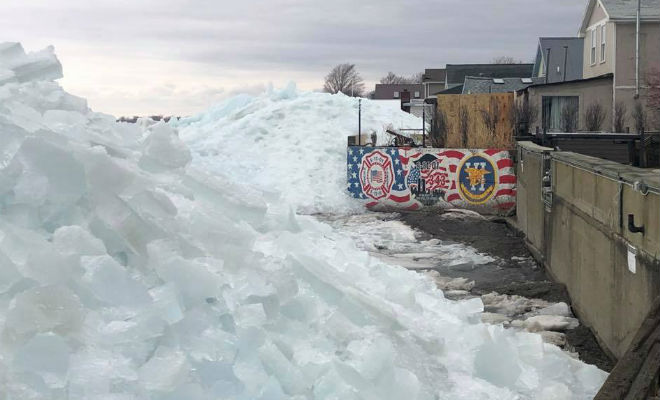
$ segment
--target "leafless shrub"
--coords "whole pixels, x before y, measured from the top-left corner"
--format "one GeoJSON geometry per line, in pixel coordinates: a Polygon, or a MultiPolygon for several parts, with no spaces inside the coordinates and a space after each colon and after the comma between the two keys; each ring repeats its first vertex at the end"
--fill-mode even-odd
{"type": "Polygon", "coordinates": [[[625,102],[620,101],[615,104],[614,115],[614,131],[617,133],[623,133],[625,129],[624,125],[626,120],[628,111],[625,102]]]}
{"type": "Polygon", "coordinates": [[[511,109],[510,118],[511,123],[514,129],[515,135],[520,136],[529,134],[530,128],[537,120],[539,114],[538,109],[531,107],[528,101],[525,100],[520,102],[516,102],[511,109]]]}
{"type": "Polygon", "coordinates": [[[490,133],[491,137],[495,137],[497,128],[499,113],[499,108],[497,104],[498,103],[494,103],[493,107],[487,110],[485,109],[480,110],[482,120],[484,124],[490,133]]]}
{"type": "Polygon", "coordinates": [[[431,118],[430,125],[430,136],[431,142],[433,147],[439,148],[443,148],[446,144],[447,136],[449,129],[447,116],[443,109],[442,111],[436,107],[432,107],[429,113],[431,118]]]}
{"type": "Polygon", "coordinates": [[[587,107],[585,111],[585,120],[586,130],[592,132],[596,132],[600,131],[603,123],[606,117],[605,110],[599,102],[594,102],[587,107]]]}
{"type": "Polygon", "coordinates": [[[640,134],[645,131],[646,123],[647,116],[644,107],[641,102],[637,101],[633,108],[632,115],[635,125],[636,133],[640,134]]]}
{"type": "Polygon", "coordinates": [[[463,147],[467,147],[468,145],[469,118],[469,111],[466,106],[461,106],[459,110],[459,130],[461,134],[461,140],[463,147]]]}
{"type": "Polygon", "coordinates": [[[342,64],[336,65],[325,78],[324,87],[324,91],[328,93],[335,94],[340,92],[350,96],[361,97],[365,90],[364,83],[359,73],[357,72],[355,64],[346,63],[342,64]]]}
{"type": "Polygon", "coordinates": [[[560,127],[563,132],[574,132],[577,130],[578,114],[578,109],[569,105],[564,105],[561,111],[560,118],[560,127]]]}

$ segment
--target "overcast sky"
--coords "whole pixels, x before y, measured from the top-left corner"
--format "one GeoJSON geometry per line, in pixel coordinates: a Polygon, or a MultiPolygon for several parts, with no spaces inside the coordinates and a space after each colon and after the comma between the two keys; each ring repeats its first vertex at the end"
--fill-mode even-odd
{"type": "Polygon", "coordinates": [[[173,114],[185,115],[201,111],[210,105],[237,92],[259,92],[270,83],[280,87],[293,80],[302,89],[314,90],[322,87],[323,78],[334,64],[345,62],[356,63],[361,74],[370,86],[389,71],[407,75],[449,63],[489,62],[496,56],[505,55],[529,62],[534,59],[538,36],[572,36],[576,34],[587,0],[202,0],[0,0],[0,31],[2,40],[22,42],[28,52],[53,44],[64,67],[63,86],[71,93],[86,97],[94,110],[119,115],[173,114]]]}

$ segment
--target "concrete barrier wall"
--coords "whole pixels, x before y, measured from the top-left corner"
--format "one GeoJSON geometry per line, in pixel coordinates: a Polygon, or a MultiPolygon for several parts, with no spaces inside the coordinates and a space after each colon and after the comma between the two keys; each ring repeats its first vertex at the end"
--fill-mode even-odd
{"type": "Polygon", "coordinates": [[[348,190],[356,198],[363,199],[368,208],[388,208],[412,210],[418,210],[424,207],[459,208],[470,209],[486,214],[508,214],[515,208],[516,180],[511,154],[507,151],[494,149],[474,150],[461,149],[374,147],[347,147],[347,178],[348,190]]]}
{"type": "Polygon", "coordinates": [[[593,331],[607,350],[618,359],[623,355],[660,292],[660,174],[574,153],[552,152],[529,143],[521,143],[518,150],[521,158],[518,168],[519,179],[518,210],[518,224],[552,276],[567,286],[576,312],[593,331]],[[551,186],[544,197],[542,185],[544,155],[551,179],[551,186]],[[633,233],[628,228],[628,214],[634,215],[635,225],[644,227],[645,233],[633,233]],[[636,183],[644,182],[649,188],[638,187],[636,183]]]}

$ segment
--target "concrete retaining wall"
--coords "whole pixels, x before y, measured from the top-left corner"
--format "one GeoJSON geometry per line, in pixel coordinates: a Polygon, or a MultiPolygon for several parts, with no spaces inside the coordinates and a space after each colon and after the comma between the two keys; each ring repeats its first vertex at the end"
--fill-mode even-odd
{"type": "Polygon", "coordinates": [[[623,355],[660,292],[660,174],[656,171],[644,170],[573,153],[556,152],[525,142],[519,144],[517,219],[520,228],[527,236],[528,241],[553,277],[567,286],[576,312],[593,331],[606,349],[617,358],[623,355]],[[635,225],[644,227],[645,233],[633,233],[628,228],[628,214],[634,215],[635,225]],[[551,182],[544,194],[543,189],[544,169],[548,172],[551,182]],[[634,185],[643,181],[649,188],[645,195],[634,185]]]}

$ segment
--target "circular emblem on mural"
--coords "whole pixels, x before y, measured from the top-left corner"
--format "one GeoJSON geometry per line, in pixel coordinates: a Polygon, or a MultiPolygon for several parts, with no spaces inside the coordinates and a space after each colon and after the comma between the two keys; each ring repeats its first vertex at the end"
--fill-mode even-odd
{"type": "Polygon", "coordinates": [[[461,163],[457,172],[457,180],[459,184],[459,195],[467,202],[474,205],[483,204],[490,200],[495,194],[497,182],[497,169],[494,163],[488,156],[481,154],[477,154],[464,159],[461,163]]]}
{"type": "Polygon", "coordinates": [[[374,151],[363,158],[362,164],[360,168],[360,181],[364,193],[371,198],[375,200],[379,200],[388,197],[391,191],[394,181],[394,173],[391,158],[380,151],[374,151]]]}

